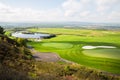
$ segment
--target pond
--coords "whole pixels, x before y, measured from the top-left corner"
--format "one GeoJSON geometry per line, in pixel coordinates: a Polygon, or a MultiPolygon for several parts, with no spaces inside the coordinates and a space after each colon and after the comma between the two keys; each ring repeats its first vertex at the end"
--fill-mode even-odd
{"type": "Polygon", "coordinates": [[[37,33],[29,33],[31,34],[19,32],[14,32],[16,33],[12,33],[12,36],[20,38],[33,38],[38,39],[46,37],[49,37],[51,35],[49,34],[37,33]]]}
{"type": "Polygon", "coordinates": [[[84,55],[94,57],[108,58],[115,59],[120,59],[120,49],[117,48],[113,46],[83,46],[82,48],[84,49],[83,52],[84,55]]]}

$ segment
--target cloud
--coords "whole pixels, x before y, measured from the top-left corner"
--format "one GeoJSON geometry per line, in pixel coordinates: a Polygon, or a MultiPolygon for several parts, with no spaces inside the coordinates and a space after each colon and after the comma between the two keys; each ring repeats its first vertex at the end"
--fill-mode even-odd
{"type": "Polygon", "coordinates": [[[115,21],[113,22],[117,21],[115,22],[120,22],[120,18],[119,14],[120,10],[119,11],[120,5],[120,0],[66,0],[62,5],[64,12],[64,16],[67,17],[71,17],[71,19],[76,19],[76,17],[78,17],[77,20],[80,21],[86,21],[101,22],[110,22],[115,21]]]}
{"type": "Polygon", "coordinates": [[[30,8],[15,8],[2,3],[0,3],[0,21],[8,21],[12,22],[17,21],[15,22],[24,21],[49,21],[59,19],[61,16],[61,11],[60,10],[56,8],[49,10],[44,11],[42,10],[34,10],[30,8]]]}
{"type": "MultiPolygon", "coordinates": [[[[63,7],[65,14],[65,16],[74,16],[81,13],[82,11],[82,15],[84,11],[85,13],[87,8],[88,8],[88,4],[90,0],[68,0],[66,1],[62,4],[62,8],[63,7]]],[[[89,12],[88,10],[87,12],[89,12]]]]}
{"type": "Polygon", "coordinates": [[[120,21],[120,13],[119,15],[120,11],[119,12],[115,11],[112,11],[110,15],[109,13],[108,19],[114,21],[112,22],[119,21],[120,21]]]}
{"type": "Polygon", "coordinates": [[[25,8],[11,7],[10,5],[6,5],[6,4],[0,2],[0,21],[9,21],[13,22],[34,21],[34,22],[37,21],[78,21],[95,22],[120,22],[120,4],[120,0],[66,0],[61,4],[58,5],[60,6],[55,8],[51,8],[48,10],[37,10],[30,8],[25,8]]]}
{"type": "Polygon", "coordinates": [[[97,11],[100,11],[98,12],[109,10],[113,8],[111,7],[114,7],[118,5],[120,5],[120,0],[99,0],[96,2],[97,6],[97,11]]]}

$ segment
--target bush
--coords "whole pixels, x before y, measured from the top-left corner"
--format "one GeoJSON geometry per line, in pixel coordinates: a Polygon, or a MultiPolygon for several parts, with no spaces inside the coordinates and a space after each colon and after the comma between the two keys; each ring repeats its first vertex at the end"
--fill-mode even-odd
{"type": "Polygon", "coordinates": [[[21,46],[25,46],[26,48],[26,44],[27,40],[26,39],[18,38],[16,40],[19,44],[21,46]]]}
{"type": "Polygon", "coordinates": [[[5,33],[4,28],[0,26],[0,34],[4,34],[5,33]]]}

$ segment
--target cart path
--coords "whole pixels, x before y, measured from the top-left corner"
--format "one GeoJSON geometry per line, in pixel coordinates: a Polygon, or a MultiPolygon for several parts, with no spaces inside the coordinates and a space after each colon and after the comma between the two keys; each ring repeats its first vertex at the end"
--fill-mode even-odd
{"type": "Polygon", "coordinates": [[[49,52],[39,52],[33,49],[30,49],[33,54],[33,58],[35,58],[35,60],[39,61],[52,62],[56,62],[60,61],[70,63],[74,63],[72,62],[61,58],[58,54],[49,52]]]}

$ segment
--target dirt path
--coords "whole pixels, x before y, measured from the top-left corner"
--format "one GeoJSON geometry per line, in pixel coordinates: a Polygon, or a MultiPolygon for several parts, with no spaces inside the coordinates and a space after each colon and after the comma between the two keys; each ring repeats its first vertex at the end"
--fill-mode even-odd
{"type": "Polygon", "coordinates": [[[62,59],[61,57],[60,59],[60,56],[54,53],[48,52],[39,52],[33,49],[30,49],[33,54],[34,52],[33,56],[36,60],[40,61],[51,62],[56,62],[60,61],[64,62],[71,63],[70,61],[62,59]]]}

